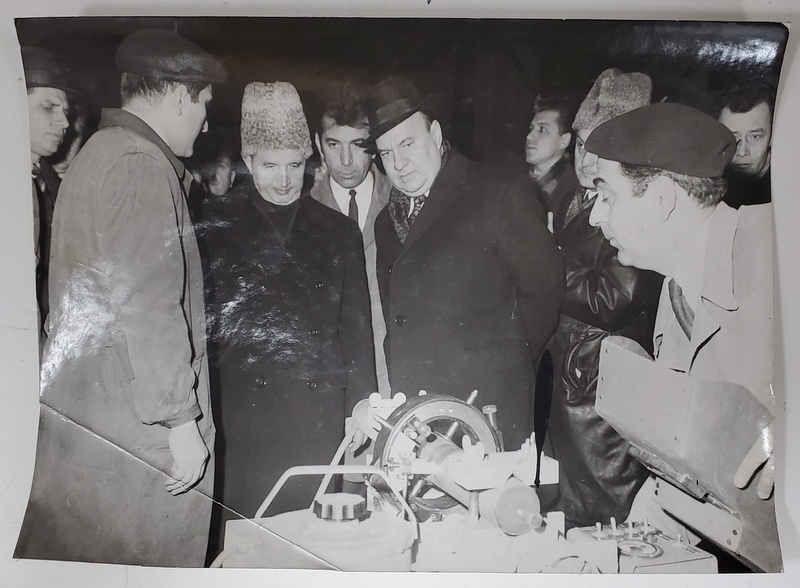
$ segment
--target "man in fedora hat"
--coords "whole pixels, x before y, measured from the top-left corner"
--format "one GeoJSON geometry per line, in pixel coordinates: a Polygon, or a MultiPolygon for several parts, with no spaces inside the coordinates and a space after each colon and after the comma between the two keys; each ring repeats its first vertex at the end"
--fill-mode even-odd
{"type": "MultiPolygon", "coordinates": [[[[736,138],[722,123],[692,108],[674,103],[657,103],[627,112],[598,126],[587,139],[585,149],[598,157],[595,183],[599,192],[591,210],[590,223],[599,227],[614,248],[621,263],[665,275],[653,337],[656,364],[701,380],[729,382],[746,388],[764,406],[766,415],[775,415],[775,401],[771,386],[773,373],[772,284],[772,210],[769,204],[733,209],[722,201],[726,186],[722,173],[736,152],[736,138]]],[[[754,517],[757,548],[767,550],[766,567],[775,572],[781,568],[772,494],[774,479],[772,425],[767,422],[730,483],[744,489],[730,507],[754,517]],[[750,481],[759,469],[758,481],[750,481]]]]}
{"type": "MultiPolygon", "coordinates": [[[[218,453],[223,469],[219,500],[226,509],[223,518],[252,518],[280,476],[291,466],[329,464],[345,433],[345,420],[357,402],[376,390],[369,296],[361,235],[356,223],[303,193],[304,167],[312,151],[310,134],[299,95],[291,83],[249,83],[242,98],[241,138],[243,159],[251,175],[220,201],[215,224],[206,237],[211,257],[210,307],[216,320],[211,330],[217,350],[213,356],[214,381],[218,384],[219,427],[222,440],[218,453]]],[[[308,477],[294,478],[276,498],[267,515],[310,507],[319,480],[308,477]]]]}
{"type": "Polygon", "coordinates": [[[48,312],[48,302],[47,285],[52,214],[60,181],[47,158],[57,152],[69,125],[68,117],[69,107],[68,93],[74,93],[67,85],[55,60],[48,50],[37,47],[21,47],[27,90],[32,172],[32,185],[34,212],[34,232],[36,263],[36,286],[39,316],[40,338],[43,345],[45,335],[44,326],[48,312]]]}
{"type": "Polygon", "coordinates": [[[545,222],[543,208],[527,193],[508,189],[508,181],[494,170],[470,161],[445,142],[440,124],[433,116],[436,97],[423,98],[414,84],[405,78],[387,78],[376,86],[370,111],[370,142],[378,153],[393,188],[386,208],[379,214],[375,224],[378,281],[388,331],[386,349],[392,391],[415,395],[419,390],[465,397],[477,388],[481,405],[496,404],[498,421],[508,449],[516,449],[531,435],[535,363],[556,325],[564,290],[563,262],[545,222]]]}
{"type": "Polygon", "coordinates": [[[44,350],[41,378],[41,421],[35,478],[16,556],[163,566],[201,566],[205,560],[213,476],[204,473],[215,438],[209,404],[201,264],[185,198],[191,180],[178,157],[191,156],[196,136],[207,128],[206,111],[212,96],[212,83],[225,81],[226,71],[220,62],[190,41],[168,30],[141,30],[126,36],[116,51],[116,64],[121,73],[121,109],[104,109],[98,131],[85,145],[66,173],[54,211],[50,276],[50,334],[44,350]]]}

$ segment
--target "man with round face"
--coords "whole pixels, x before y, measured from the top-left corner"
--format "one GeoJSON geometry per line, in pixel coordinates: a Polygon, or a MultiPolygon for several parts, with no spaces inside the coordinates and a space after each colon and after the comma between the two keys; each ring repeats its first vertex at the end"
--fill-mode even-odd
{"type": "MultiPolygon", "coordinates": [[[[178,158],[192,155],[195,138],[207,128],[206,117],[214,83],[224,81],[227,74],[222,64],[200,47],[171,31],[148,29],[133,32],[121,41],[114,60],[121,73],[121,108],[103,109],[98,130],[80,150],[65,175],[54,210],[49,282],[50,332],[43,354],[41,379],[42,417],[36,480],[16,556],[145,565],[202,566],[205,556],[213,483],[213,462],[209,464],[215,431],[210,408],[200,256],[185,202],[191,178],[178,158]]],[[[31,146],[44,155],[55,147],[65,126],[62,95],[49,93],[34,127],[47,132],[31,146]]]]}
{"type": "Polygon", "coordinates": [[[717,101],[720,122],[732,132],[737,142],[736,152],[725,174],[729,187],[724,201],[735,208],[744,204],[759,204],[771,201],[770,175],[774,90],[756,83],[735,88],[723,94],[717,101]]]}
{"type": "Polygon", "coordinates": [[[311,190],[311,197],[357,222],[362,234],[370,297],[378,389],[382,396],[388,397],[390,393],[386,361],[383,346],[386,331],[377,281],[376,266],[375,220],[378,214],[387,204],[391,187],[385,175],[373,165],[373,155],[366,150],[364,143],[369,134],[369,127],[362,89],[350,80],[328,88],[315,139],[323,163],[323,173],[311,190]]]}
{"type": "Polygon", "coordinates": [[[388,205],[379,214],[375,224],[378,281],[387,328],[386,349],[392,391],[415,395],[421,390],[464,398],[474,389],[479,390],[478,405],[495,404],[506,449],[517,449],[531,434],[534,367],[556,324],[564,287],[563,263],[545,223],[545,215],[539,200],[494,170],[469,161],[445,141],[439,121],[434,118],[437,96],[423,97],[412,81],[401,77],[386,78],[374,88],[369,111],[370,133],[367,144],[378,154],[392,187],[388,205]]]}
{"type": "Polygon", "coordinates": [[[69,90],[53,57],[47,50],[35,47],[22,47],[23,66],[26,74],[32,172],[32,188],[34,212],[34,237],[36,260],[36,285],[39,317],[40,339],[42,345],[46,336],[43,328],[49,309],[47,288],[51,229],[53,210],[60,181],[47,158],[56,153],[68,128],[69,103],[67,94],[69,90]]]}
{"type": "MultiPolygon", "coordinates": [[[[765,415],[774,415],[775,401],[772,391],[772,213],[770,205],[731,207],[721,201],[726,188],[722,174],[737,150],[736,138],[723,124],[703,113],[680,104],[657,103],[625,113],[598,126],[587,139],[586,149],[598,156],[595,182],[598,192],[589,221],[600,229],[618,253],[620,263],[657,272],[665,277],[654,330],[655,364],[692,376],[700,395],[709,381],[743,385],[763,407],[765,415]]],[[[728,499],[754,532],[746,532],[737,552],[760,568],[776,572],[781,567],[772,493],[774,474],[772,427],[768,419],[762,430],[744,429],[736,421],[726,425],[753,443],[751,451],[734,457],[742,463],[728,483],[733,490],[728,499]]],[[[714,528],[692,520],[683,520],[722,544],[714,528]]],[[[652,493],[647,484],[639,495],[652,493]]],[[[679,519],[690,514],[675,512],[679,519]]]]}
{"type": "MultiPolygon", "coordinates": [[[[209,328],[216,352],[211,357],[218,402],[217,425],[226,442],[218,454],[223,468],[217,499],[223,507],[221,521],[253,516],[268,492],[286,470],[293,466],[329,463],[345,434],[345,421],[358,401],[377,391],[369,299],[361,235],[355,222],[303,193],[303,179],[307,158],[312,154],[310,133],[297,90],[287,82],[248,83],[242,99],[241,140],[243,159],[251,175],[241,180],[217,206],[218,214],[205,236],[213,286],[209,313],[214,319],[209,328]]],[[[319,480],[303,476],[289,481],[266,515],[310,507],[319,480]]],[[[224,525],[213,531],[223,535],[224,525]]]]}

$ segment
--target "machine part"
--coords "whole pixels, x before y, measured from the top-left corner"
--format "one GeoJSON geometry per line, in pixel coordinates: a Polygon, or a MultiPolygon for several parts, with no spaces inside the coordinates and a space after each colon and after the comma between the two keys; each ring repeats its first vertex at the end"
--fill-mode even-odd
{"type": "Polygon", "coordinates": [[[599,524],[595,527],[579,527],[568,530],[567,539],[570,543],[615,541],[620,554],[619,573],[717,573],[717,561],[714,556],[677,538],[664,533],[647,522],[630,522],[624,532],[617,526],[599,524]]]}
{"type": "MultiPolygon", "coordinates": [[[[442,463],[455,451],[460,450],[459,441],[465,436],[474,444],[481,442],[486,453],[496,453],[501,449],[496,433],[480,410],[465,401],[449,396],[434,394],[426,394],[411,399],[393,411],[387,419],[379,421],[382,426],[375,441],[374,452],[374,465],[391,468],[391,464],[401,463],[409,458],[425,455],[436,463],[442,463]],[[407,440],[406,429],[411,428],[419,433],[423,426],[428,427],[432,433],[426,436],[419,435],[414,441],[410,456],[408,446],[401,441],[401,437],[407,440]],[[450,442],[455,438],[458,442],[450,442]]],[[[468,504],[468,495],[465,490],[456,488],[441,488],[446,492],[452,490],[463,493],[463,502],[432,487],[437,485],[428,476],[415,476],[409,478],[410,486],[407,490],[409,501],[413,506],[419,520],[425,520],[432,515],[443,516],[450,512],[463,510],[462,504],[468,504]]],[[[477,393],[473,392],[470,399],[474,402],[477,393]]]]}
{"type": "Polygon", "coordinates": [[[330,493],[322,496],[314,500],[313,509],[314,514],[319,518],[328,521],[340,521],[365,520],[369,515],[366,506],[366,500],[362,497],[355,494],[341,493],[330,493]]]}
{"type": "Polygon", "coordinates": [[[540,527],[543,520],[540,512],[541,508],[539,499],[534,489],[512,476],[503,486],[480,493],[480,512],[482,517],[497,525],[506,534],[512,536],[522,535],[540,527]]]}

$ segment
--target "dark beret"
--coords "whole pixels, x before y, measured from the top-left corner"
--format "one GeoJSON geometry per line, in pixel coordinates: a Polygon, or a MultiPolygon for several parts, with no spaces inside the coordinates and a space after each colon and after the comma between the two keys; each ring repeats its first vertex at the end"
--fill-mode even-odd
{"type": "Polygon", "coordinates": [[[227,72],[224,66],[208,52],[176,33],[167,30],[155,29],[143,29],[130,34],[122,41],[116,52],[115,66],[122,72],[151,78],[181,82],[202,82],[213,83],[224,82],[227,78],[227,72]]]}
{"type": "Polygon", "coordinates": [[[633,110],[609,120],[595,128],[586,141],[585,148],[600,158],[630,164],[647,166],[696,177],[719,177],[736,152],[736,139],[727,127],[715,119],[694,108],[675,103],[656,103],[633,110]]]}

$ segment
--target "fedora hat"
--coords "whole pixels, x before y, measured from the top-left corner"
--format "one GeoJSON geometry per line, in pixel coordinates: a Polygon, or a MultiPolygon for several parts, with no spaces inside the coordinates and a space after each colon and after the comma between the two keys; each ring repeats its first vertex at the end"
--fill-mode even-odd
{"type": "Polygon", "coordinates": [[[56,61],[50,52],[43,48],[28,46],[21,47],[21,53],[27,88],[45,87],[58,89],[73,94],[78,94],[78,92],[68,86],[56,61]]]}
{"type": "Polygon", "coordinates": [[[423,97],[415,84],[408,78],[401,76],[392,76],[381,81],[376,85],[367,101],[370,134],[364,141],[364,145],[374,147],[375,140],[417,112],[423,112],[432,116],[436,115],[442,98],[441,93],[423,97]]]}

